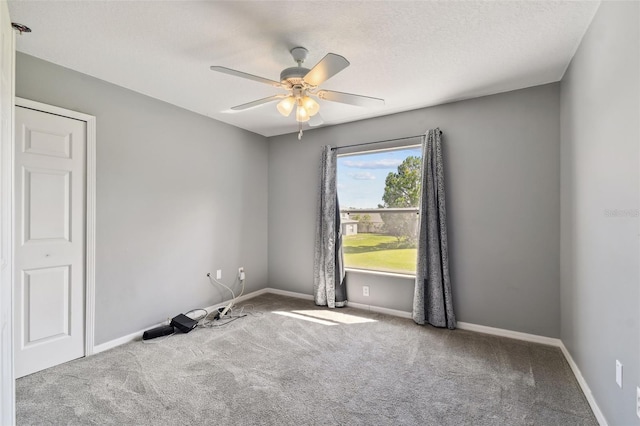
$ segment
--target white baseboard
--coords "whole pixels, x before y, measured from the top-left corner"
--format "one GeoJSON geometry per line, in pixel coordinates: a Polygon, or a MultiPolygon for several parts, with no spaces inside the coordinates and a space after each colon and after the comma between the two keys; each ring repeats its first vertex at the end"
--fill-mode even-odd
{"type": "Polygon", "coordinates": [[[279,295],[297,298],[308,300],[314,300],[314,299],[313,295],[309,295],[307,294],[289,291],[282,290],[271,288],[265,288],[263,292],[268,293],[279,295]]]}
{"type": "Polygon", "coordinates": [[[600,426],[609,426],[593,395],[590,388],[587,383],[577,365],[573,359],[570,353],[562,341],[561,341],[559,346],[561,350],[580,386],[596,418],[600,426]]]}
{"type": "Polygon", "coordinates": [[[561,343],[560,339],[543,336],[520,332],[470,323],[457,321],[457,328],[464,330],[472,331],[492,335],[510,338],[518,340],[542,344],[558,347],[560,347],[561,343]]]}
{"type": "Polygon", "coordinates": [[[93,355],[103,352],[116,347],[136,340],[140,340],[143,332],[148,329],[158,327],[162,325],[166,325],[166,321],[149,327],[139,331],[130,334],[107,342],[102,344],[96,345],[93,348],[93,355]]]}
{"type": "Polygon", "coordinates": [[[410,312],[381,307],[370,305],[352,302],[348,302],[348,307],[365,310],[367,311],[381,313],[389,315],[408,319],[412,319],[412,313],[410,312]]]}
{"type": "MultiPolygon", "coordinates": [[[[600,426],[609,426],[594,397],[588,385],[568,350],[560,339],[486,326],[458,321],[457,328],[465,330],[530,342],[548,345],[560,348],[579,384],[600,426]]],[[[309,300],[314,300],[313,295],[271,288],[264,288],[247,294],[238,298],[237,302],[251,299],[266,293],[309,300]]],[[[94,346],[93,353],[96,354],[135,340],[140,340],[143,332],[148,329],[165,324],[164,322],[99,345],[94,346]]],[[[410,312],[351,302],[347,306],[374,312],[381,313],[403,318],[412,319],[412,314],[410,312]]],[[[228,300],[206,308],[210,312],[222,306],[226,306],[231,300],[228,300]]]]}

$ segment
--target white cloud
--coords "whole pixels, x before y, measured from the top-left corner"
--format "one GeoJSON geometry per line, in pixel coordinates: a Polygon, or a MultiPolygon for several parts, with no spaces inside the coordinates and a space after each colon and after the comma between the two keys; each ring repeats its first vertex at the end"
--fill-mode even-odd
{"type": "Polygon", "coordinates": [[[360,172],[356,173],[349,173],[350,177],[356,180],[374,180],[377,178],[372,173],[368,172],[360,172]]]}
{"type": "Polygon", "coordinates": [[[392,169],[397,167],[402,163],[402,159],[395,159],[388,158],[371,161],[361,161],[345,160],[343,164],[347,167],[353,168],[366,169],[392,169]]]}

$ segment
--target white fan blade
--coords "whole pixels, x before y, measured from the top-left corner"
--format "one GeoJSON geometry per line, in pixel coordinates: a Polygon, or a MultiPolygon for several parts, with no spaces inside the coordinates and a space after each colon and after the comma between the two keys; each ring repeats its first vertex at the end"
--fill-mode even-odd
{"type": "Polygon", "coordinates": [[[383,99],[365,96],[346,93],[326,90],[317,91],[317,96],[321,99],[336,102],[365,107],[383,106],[385,103],[383,99]]]}
{"type": "Polygon", "coordinates": [[[324,120],[323,119],[319,113],[317,113],[313,116],[311,116],[308,122],[309,126],[312,127],[316,127],[321,125],[324,124],[324,120]]]}
{"type": "Polygon", "coordinates": [[[213,71],[221,72],[226,74],[243,78],[259,82],[275,87],[281,88],[284,86],[279,82],[261,77],[246,73],[232,69],[220,66],[212,66],[209,68],[213,71]]]}
{"type": "Polygon", "coordinates": [[[264,98],[247,103],[240,105],[232,107],[231,110],[238,111],[246,110],[252,108],[268,103],[287,97],[287,95],[276,95],[264,98]]]}
{"type": "Polygon", "coordinates": [[[306,74],[303,79],[306,83],[312,86],[318,86],[345,68],[350,65],[349,61],[340,55],[329,53],[306,74]]]}

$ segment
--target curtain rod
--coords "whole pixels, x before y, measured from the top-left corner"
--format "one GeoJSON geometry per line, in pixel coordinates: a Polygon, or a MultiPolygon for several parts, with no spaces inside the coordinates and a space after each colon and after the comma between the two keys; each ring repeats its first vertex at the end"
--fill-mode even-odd
{"type": "MultiPolygon", "coordinates": [[[[422,138],[426,135],[422,134],[421,135],[417,135],[411,136],[392,139],[378,141],[362,143],[347,145],[336,147],[332,147],[331,149],[332,151],[340,149],[347,148],[376,144],[388,142],[400,141],[402,140],[418,138],[418,137],[422,138]]],[[[442,134],[442,131],[440,131],[440,134],[442,134]]]]}

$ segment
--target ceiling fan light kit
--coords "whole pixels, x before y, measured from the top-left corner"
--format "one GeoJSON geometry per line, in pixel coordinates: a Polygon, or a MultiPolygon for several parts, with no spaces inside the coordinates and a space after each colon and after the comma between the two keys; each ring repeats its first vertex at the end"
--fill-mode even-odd
{"type": "Polygon", "coordinates": [[[296,121],[300,123],[307,122],[311,119],[308,113],[305,108],[299,105],[298,106],[296,110],[296,121]]]}
{"type": "Polygon", "coordinates": [[[277,108],[278,110],[283,116],[288,117],[291,113],[293,109],[296,104],[295,98],[292,96],[288,96],[281,101],[277,104],[277,108]]]}
{"type": "Polygon", "coordinates": [[[280,82],[220,66],[210,66],[211,70],[263,83],[275,87],[286,90],[287,94],[275,95],[230,108],[236,111],[240,111],[252,108],[272,102],[278,101],[277,108],[281,115],[288,117],[296,107],[296,120],[299,124],[298,140],[302,138],[302,123],[311,121],[311,117],[317,116],[310,125],[315,126],[322,124],[322,120],[318,114],[320,106],[314,98],[364,107],[384,105],[383,99],[326,90],[318,90],[318,86],[348,66],[349,62],[343,57],[337,54],[329,53],[311,69],[301,66],[308,54],[308,50],[303,47],[294,47],[290,52],[297,66],[284,69],[280,74],[280,82]]]}
{"type": "Polygon", "coordinates": [[[319,112],[319,104],[314,100],[310,97],[306,96],[300,100],[301,107],[305,108],[307,111],[310,117],[314,116],[315,115],[319,112]]]}

